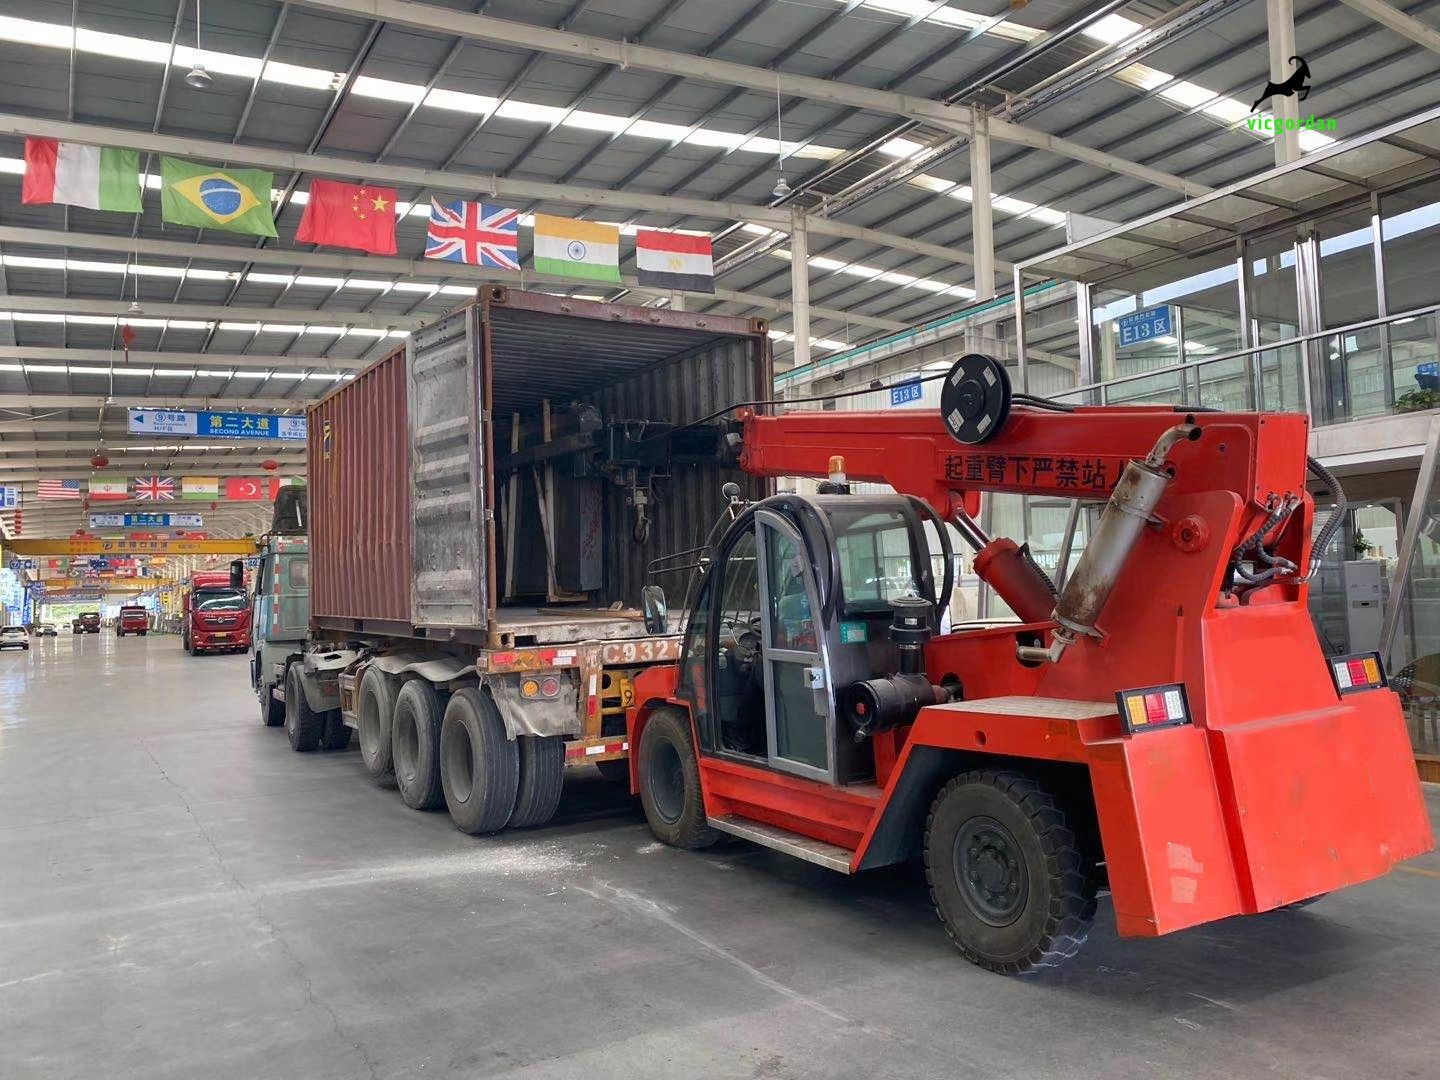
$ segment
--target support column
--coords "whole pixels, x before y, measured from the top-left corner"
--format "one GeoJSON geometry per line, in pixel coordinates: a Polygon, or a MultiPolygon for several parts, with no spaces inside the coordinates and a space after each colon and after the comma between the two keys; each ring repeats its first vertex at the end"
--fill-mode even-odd
{"type": "Polygon", "coordinates": [[[673,311],[685,311],[685,294],[677,290],[671,290],[669,294],[668,303],[668,308],[673,311]]]}
{"type": "Polygon", "coordinates": [[[790,237],[792,330],[794,335],[793,367],[799,367],[810,363],[810,316],[808,262],[808,237],[806,219],[803,211],[798,208],[793,208],[790,237]]]}
{"type": "Polygon", "coordinates": [[[972,132],[970,146],[970,180],[972,191],[972,239],[976,300],[989,300],[995,297],[995,257],[993,227],[990,139],[986,114],[977,106],[972,106],[972,132]]]}
{"type": "MultiPolygon", "coordinates": [[[[1296,53],[1293,8],[1293,0],[1266,0],[1270,80],[1279,84],[1289,78],[1295,69],[1289,58],[1296,53]]],[[[1272,97],[1267,103],[1278,127],[1274,135],[1275,165],[1284,165],[1300,157],[1298,130],[1278,130],[1284,121],[1298,121],[1300,107],[1297,95],[1272,97]]]]}

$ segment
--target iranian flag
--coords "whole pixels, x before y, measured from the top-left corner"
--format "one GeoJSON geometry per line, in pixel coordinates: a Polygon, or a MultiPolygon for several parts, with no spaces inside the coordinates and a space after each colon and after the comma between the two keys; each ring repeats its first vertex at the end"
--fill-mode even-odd
{"type": "Polygon", "coordinates": [[[123,500],[128,498],[128,479],[123,476],[93,476],[89,482],[89,497],[92,501],[103,500],[123,500]]]}
{"type": "Polygon", "coordinates": [[[714,293],[714,276],[711,237],[656,230],[637,230],[635,238],[637,280],[641,286],[710,293],[714,293]]]}
{"type": "Polygon", "coordinates": [[[22,186],[22,204],[61,204],[128,213],[140,213],[142,209],[138,150],[89,146],[47,138],[26,138],[24,152],[26,166],[22,186]]]}
{"type": "Polygon", "coordinates": [[[536,273],[619,283],[619,231],[617,227],[536,213],[534,218],[533,261],[536,273]]]}

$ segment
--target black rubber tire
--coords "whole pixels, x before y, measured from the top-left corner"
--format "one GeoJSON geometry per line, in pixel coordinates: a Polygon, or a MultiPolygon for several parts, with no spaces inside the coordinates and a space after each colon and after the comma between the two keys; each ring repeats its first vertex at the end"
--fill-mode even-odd
{"type": "Polygon", "coordinates": [[[138,631],[139,636],[147,636],[148,632],[146,629],[138,631]]]}
{"type": "Polygon", "coordinates": [[[285,727],[292,749],[298,752],[309,752],[317,750],[324,732],[325,713],[313,710],[306,699],[301,680],[302,674],[299,664],[292,664],[287,670],[286,682],[285,727]]]}
{"type": "Polygon", "coordinates": [[[388,786],[393,783],[393,764],[391,734],[397,688],[394,680],[372,664],[365,671],[358,690],[357,713],[357,728],[362,756],[367,773],[378,783],[388,786]]]}
{"type": "Polygon", "coordinates": [[[496,832],[505,827],[516,804],[519,782],[519,751],[516,742],[509,739],[498,710],[485,692],[477,687],[467,687],[452,694],[443,714],[440,743],[440,763],[442,786],[449,813],[457,828],[470,835],[496,832]]]}
{"type": "MultiPolygon", "coordinates": [[[[934,798],[925,828],[924,861],[932,899],[950,938],[971,962],[997,973],[1019,975],[1056,966],[1074,955],[1085,941],[1096,910],[1095,876],[1087,871],[1088,859],[1058,800],[1035,780],[1015,772],[979,769],[953,778],[934,798]],[[961,883],[960,838],[967,825],[1003,838],[1005,853],[1012,859],[1010,875],[1017,889],[1014,914],[1001,913],[1002,926],[986,916],[961,883]]],[[[997,868],[1004,865],[989,850],[982,851],[997,868]]],[[[971,879],[982,890],[979,869],[971,879]]],[[[972,853],[985,842],[978,839],[972,853]]]]}
{"type": "Polygon", "coordinates": [[[444,794],[440,777],[440,732],[446,703],[432,685],[421,677],[405,681],[397,696],[391,729],[391,740],[395,779],[403,801],[414,810],[432,810],[444,806],[444,794]]]}
{"type": "Polygon", "coordinates": [[[638,776],[641,800],[650,829],[658,839],[672,846],[694,850],[709,847],[718,841],[720,834],[706,823],[698,765],[688,717],[678,708],[666,706],[655,710],[645,724],[639,747],[638,776]]]}
{"type": "Polygon", "coordinates": [[[516,802],[509,820],[510,827],[528,827],[542,825],[552,820],[560,801],[565,771],[564,743],[560,737],[521,736],[517,739],[519,763],[519,779],[516,802]]]}
{"type": "Polygon", "coordinates": [[[611,783],[623,785],[628,789],[630,781],[629,760],[624,759],[595,762],[595,766],[605,780],[611,783]]]}
{"type": "Polygon", "coordinates": [[[262,723],[267,727],[282,726],[285,722],[285,704],[275,698],[272,688],[267,687],[261,691],[260,702],[260,715],[262,723]]]}
{"type": "Polygon", "coordinates": [[[326,751],[340,751],[348,749],[351,741],[352,731],[344,723],[340,708],[323,711],[322,715],[324,721],[323,732],[321,739],[321,748],[326,751]]]}

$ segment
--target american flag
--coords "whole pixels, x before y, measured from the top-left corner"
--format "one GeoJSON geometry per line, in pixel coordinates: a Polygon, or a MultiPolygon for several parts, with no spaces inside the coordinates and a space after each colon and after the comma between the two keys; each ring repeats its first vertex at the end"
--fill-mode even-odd
{"type": "Polygon", "coordinates": [[[433,197],[425,257],[482,266],[486,268],[518,270],[518,237],[519,211],[459,200],[443,203],[433,197]]]}
{"type": "Polygon", "coordinates": [[[140,501],[175,500],[175,486],[173,478],[152,476],[134,478],[134,488],[135,498],[140,501]]]}
{"type": "Polygon", "coordinates": [[[43,479],[38,482],[37,496],[41,499],[72,499],[79,500],[81,496],[80,482],[76,480],[49,480],[43,479]]]}

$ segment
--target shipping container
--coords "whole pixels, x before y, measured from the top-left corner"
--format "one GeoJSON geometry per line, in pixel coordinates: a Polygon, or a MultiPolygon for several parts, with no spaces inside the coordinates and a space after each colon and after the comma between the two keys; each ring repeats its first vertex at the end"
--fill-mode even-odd
{"type": "MultiPolygon", "coordinates": [[[[286,693],[287,727],[303,734],[331,730],[331,715],[358,730],[366,769],[379,781],[395,780],[407,804],[425,809],[445,803],[459,827],[472,833],[541,822],[553,814],[565,765],[593,762],[615,778],[628,777],[623,721],[632,679],[644,667],[678,658],[681,627],[641,591],[655,583],[667,589],[675,611],[684,611],[695,556],[730,505],[727,483],[749,499],[763,496],[766,483],[741,472],[727,439],[729,407],[770,397],[771,353],[765,321],[585,301],[491,287],[474,301],[410,336],[408,343],[314,405],[308,412],[311,644],[297,672],[304,695],[286,693]]],[[[298,749],[332,743],[291,736],[298,749]]]]}

